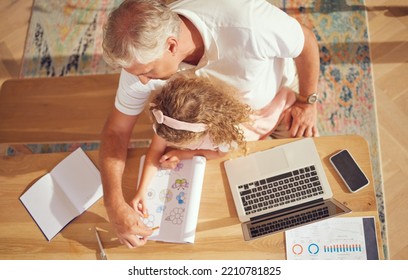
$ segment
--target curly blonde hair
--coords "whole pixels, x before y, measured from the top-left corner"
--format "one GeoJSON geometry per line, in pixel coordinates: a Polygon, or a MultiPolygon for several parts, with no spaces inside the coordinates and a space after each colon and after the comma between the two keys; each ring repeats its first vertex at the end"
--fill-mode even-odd
{"type": "Polygon", "coordinates": [[[200,77],[192,77],[185,75],[178,75],[168,81],[161,91],[156,94],[152,99],[153,106],[150,109],[150,114],[158,135],[167,141],[177,145],[181,145],[197,141],[208,133],[213,145],[228,144],[232,147],[234,142],[237,143],[238,147],[246,151],[246,143],[245,138],[239,124],[249,122],[252,110],[248,105],[243,103],[239,100],[235,89],[217,80],[200,77]],[[154,117],[152,111],[154,109],[161,110],[165,115],[178,120],[193,123],[202,123],[207,125],[207,130],[203,132],[194,132],[174,129],[164,124],[159,124],[154,117]]]}

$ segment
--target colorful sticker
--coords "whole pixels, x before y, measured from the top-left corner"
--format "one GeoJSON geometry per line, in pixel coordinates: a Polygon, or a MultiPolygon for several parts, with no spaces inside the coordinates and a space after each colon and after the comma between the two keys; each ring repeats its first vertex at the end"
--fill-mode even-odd
{"type": "Polygon", "coordinates": [[[173,194],[171,190],[164,189],[160,192],[159,197],[161,201],[166,203],[167,202],[171,201],[172,197],[173,199],[173,194]]]}
{"type": "Polygon", "coordinates": [[[182,190],[184,190],[189,187],[189,184],[186,179],[182,178],[184,179],[176,179],[174,184],[172,186],[173,189],[182,190]]]}
{"type": "Polygon", "coordinates": [[[180,192],[180,193],[177,197],[176,195],[176,199],[178,203],[179,204],[181,205],[185,203],[186,199],[186,195],[185,192],[180,192]]]}
{"type": "Polygon", "coordinates": [[[175,171],[179,171],[183,168],[184,164],[185,163],[179,162],[175,168],[174,169],[175,171]]]}
{"type": "Polygon", "coordinates": [[[165,205],[161,205],[156,208],[156,213],[161,213],[165,211],[166,207],[165,205]]]}

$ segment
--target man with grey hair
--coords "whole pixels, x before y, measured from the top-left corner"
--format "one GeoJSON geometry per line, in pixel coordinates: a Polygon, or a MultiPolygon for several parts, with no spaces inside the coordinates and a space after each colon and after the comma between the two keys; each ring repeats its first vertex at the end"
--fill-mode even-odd
{"type": "Polygon", "coordinates": [[[282,11],[264,0],[182,0],[166,5],[158,0],[125,0],[118,8],[111,13],[104,30],[103,50],[105,60],[112,66],[122,68],[114,108],[108,118],[103,131],[100,155],[100,166],[104,192],[104,200],[109,219],[121,243],[131,248],[144,245],[152,230],[143,225],[136,205],[130,205],[125,202],[122,191],[122,180],[131,132],[149,97],[151,91],[162,87],[166,80],[179,71],[192,71],[199,76],[213,77],[232,85],[240,91],[242,100],[256,110],[261,110],[270,104],[281,88],[290,87],[298,92],[298,99],[290,108],[282,112],[275,136],[302,137],[317,136],[316,119],[317,111],[316,106],[319,69],[319,52],[317,42],[312,32],[282,11]]]}

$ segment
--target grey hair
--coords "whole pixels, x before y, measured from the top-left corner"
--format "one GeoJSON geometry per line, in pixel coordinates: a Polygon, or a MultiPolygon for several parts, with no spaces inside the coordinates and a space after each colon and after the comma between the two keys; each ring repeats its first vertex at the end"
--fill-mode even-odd
{"type": "Polygon", "coordinates": [[[121,5],[110,13],[108,20],[104,27],[103,44],[102,42],[104,60],[111,66],[115,68],[120,67],[125,68],[129,68],[136,62],[142,64],[147,64],[162,57],[166,46],[167,39],[171,36],[178,38],[181,21],[177,14],[169,9],[161,0],[125,0],[121,5]]]}

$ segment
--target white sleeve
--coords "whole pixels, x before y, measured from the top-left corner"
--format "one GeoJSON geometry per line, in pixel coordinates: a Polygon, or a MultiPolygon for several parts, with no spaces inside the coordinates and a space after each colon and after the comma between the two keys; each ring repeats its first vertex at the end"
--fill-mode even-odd
{"type": "Polygon", "coordinates": [[[255,40],[260,56],[267,58],[275,57],[288,58],[293,58],[298,56],[304,48],[304,36],[302,28],[299,22],[294,18],[290,16],[280,9],[265,1],[260,1],[255,6],[253,15],[257,15],[252,20],[255,40]]]}
{"type": "Polygon", "coordinates": [[[116,95],[115,104],[116,109],[123,113],[127,115],[136,115],[140,114],[143,110],[145,105],[148,101],[152,91],[161,88],[165,81],[157,80],[152,80],[146,85],[142,84],[137,77],[129,73],[122,69],[120,75],[119,83],[116,95]]]}

